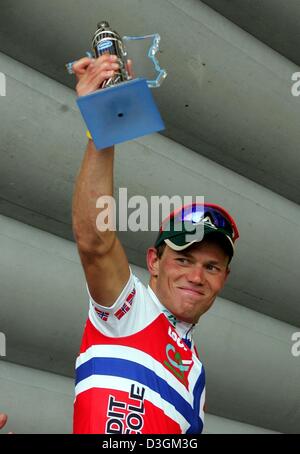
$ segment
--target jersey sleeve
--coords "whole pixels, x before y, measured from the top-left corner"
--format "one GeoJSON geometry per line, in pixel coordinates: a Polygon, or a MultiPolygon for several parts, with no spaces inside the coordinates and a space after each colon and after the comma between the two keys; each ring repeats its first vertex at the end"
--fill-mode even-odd
{"type": "Polygon", "coordinates": [[[136,279],[131,270],[130,271],[130,276],[125,286],[117,299],[112,306],[109,307],[103,306],[95,302],[91,296],[87,285],[87,289],[89,297],[89,318],[91,322],[95,327],[98,330],[104,335],[112,337],[120,337],[128,335],[134,331],[135,321],[138,309],[136,302],[137,298],[137,284],[136,279]]]}

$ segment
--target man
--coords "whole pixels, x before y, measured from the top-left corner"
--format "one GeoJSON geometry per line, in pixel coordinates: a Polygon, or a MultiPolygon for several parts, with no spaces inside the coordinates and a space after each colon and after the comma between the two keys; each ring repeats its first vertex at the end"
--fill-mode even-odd
{"type": "MultiPolygon", "coordinates": [[[[90,138],[76,184],[73,205],[73,228],[87,282],[90,299],[89,317],[85,329],[79,356],[76,365],[76,397],[74,407],[74,433],[105,433],[109,434],[126,433],[201,433],[203,428],[205,391],[204,371],[191,337],[193,327],[209,308],[224,285],[229,273],[229,264],[234,251],[234,242],[238,237],[238,231],[233,220],[223,208],[213,205],[191,204],[173,213],[163,222],[155,244],[147,253],[147,262],[150,275],[150,283],[147,289],[131,272],[125,252],[114,230],[99,231],[96,226],[96,219],[99,213],[95,206],[99,196],[113,196],[113,147],[97,152],[90,138]],[[204,231],[200,235],[197,229],[200,225],[204,231]],[[191,240],[191,228],[195,234],[191,240]]],[[[119,68],[116,56],[105,55],[96,60],[85,58],[75,64],[74,69],[77,79],[77,94],[81,96],[94,91],[119,68]]]]}

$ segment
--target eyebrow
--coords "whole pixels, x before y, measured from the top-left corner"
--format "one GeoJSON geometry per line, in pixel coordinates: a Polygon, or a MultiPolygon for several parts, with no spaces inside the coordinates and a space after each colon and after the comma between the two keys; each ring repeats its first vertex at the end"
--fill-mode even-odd
{"type": "MultiPolygon", "coordinates": [[[[195,259],[195,258],[191,252],[183,250],[184,251],[173,251],[176,252],[176,255],[182,255],[188,258],[190,258],[195,259]]],[[[211,265],[215,265],[221,267],[225,266],[226,267],[221,261],[212,259],[208,259],[207,262],[208,263],[211,265]]]]}
{"type": "Polygon", "coordinates": [[[176,255],[183,255],[187,257],[193,257],[193,256],[190,252],[183,250],[181,251],[174,251],[176,255]]]}

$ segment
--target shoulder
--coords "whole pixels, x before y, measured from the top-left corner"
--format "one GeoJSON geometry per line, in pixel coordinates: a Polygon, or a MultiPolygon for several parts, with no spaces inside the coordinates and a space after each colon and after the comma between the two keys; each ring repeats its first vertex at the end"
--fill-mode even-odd
{"type": "Polygon", "coordinates": [[[109,307],[103,306],[95,302],[89,293],[90,304],[89,311],[89,319],[94,327],[100,332],[106,336],[111,337],[122,337],[134,334],[142,330],[158,316],[160,312],[153,300],[151,293],[135,274],[130,270],[130,276],[125,286],[116,300],[113,305],[109,307]]]}

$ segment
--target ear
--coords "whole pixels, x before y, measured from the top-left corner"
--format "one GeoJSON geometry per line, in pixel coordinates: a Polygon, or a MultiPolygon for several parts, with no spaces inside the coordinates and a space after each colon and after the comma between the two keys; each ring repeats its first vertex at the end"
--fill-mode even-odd
{"type": "Polygon", "coordinates": [[[147,264],[148,270],[151,276],[152,277],[156,277],[158,276],[159,268],[159,258],[158,258],[156,249],[154,247],[150,247],[147,251],[147,264]]]}

